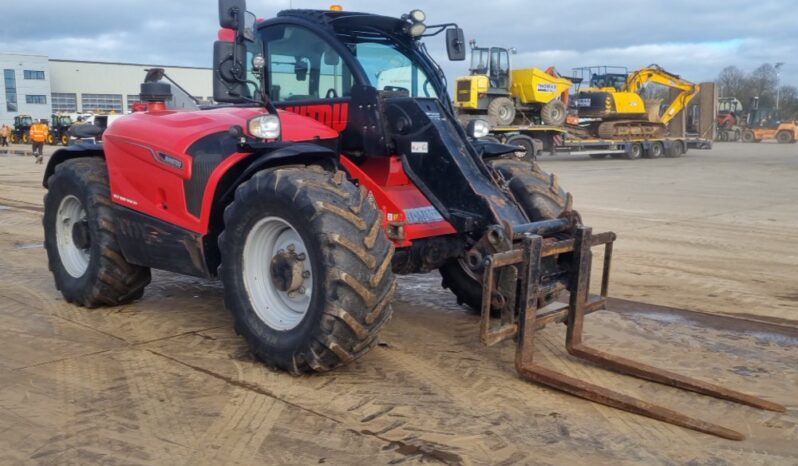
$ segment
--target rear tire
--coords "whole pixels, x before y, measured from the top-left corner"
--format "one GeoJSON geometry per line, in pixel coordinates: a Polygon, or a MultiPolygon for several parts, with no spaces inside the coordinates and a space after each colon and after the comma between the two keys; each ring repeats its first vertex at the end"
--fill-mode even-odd
{"type": "Polygon", "coordinates": [[[676,158],[680,157],[684,154],[683,143],[680,141],[673,141],[668,150],[665,157],[672,158],[676,158]]]}
{"type": "Polygon", "coordinates": [[[645,155],[643,149],[642,145],[638,143],[633,143],[628,151],[623,158],[627,159],[632,160],[638,159],[645,155]]]}
{"type": "Polygon", "coordinates": [[[509,126],[515,121],[516,111],[514,103],[510,98],[504,97],[497,97],[490,101],[487,109],[491,122],[494,126],[509,126]]]}
{"type": "Polygon", "coordinates": [[[105,305],[110,306],[124,304],[142,297],[144,289],[151,279],[149,268],[130,264],[124,258],[117,241],[105,160],[98,158],[79,158],[65,161],[56,167],[55,172],[48,180],[48,191],[44,199],[44,213],[45,247],[47,252],[49,267],[54,276],[56,288],[60,290],[66,300],[90,308],[105,305]]]}
{"type": "Polygon", "coordinates": [[[21,142],[24,144],[29,144],[30,142],[30,138],[29,134],[25,133],[23,133],[21,137],[21,142]]]}
{"type": "Polygon", "coordinates": [[[776,138],[777,142],[781,144],[786,144],[794,142],[794,138],[792,133],[791,132],[782,130],[777,133],[776,138]]]}
{"type": "Polygon", "coordinates": [[[541,109],[541,120],[544,125],[555,126],[561,126],[565,123],[567,115],[566,109],[564,103],[559,100],[554,100],[545,104],[541,109]]]}
{"type": "Polygon", "coordinates": [[[344,172],[331,173],[317,166],[265,169],[237,188],[234,201],[224,210],[225,231],[218,238],[223,260],[219,270],[224,287],[225,304],[233,314],[236,331],[245,338],[254,355],[267,364],[296,374],[327,371],[360,357],[376,345],[379,330],[391,317],[390,301],[396,286],[390,263],[395,248],[384,233],[382,213],[364,188],[359,188],[347,180],[344,172]],[[259,240],[259,225],[276,220],[278,229],[272,239],[259,240]],[[282,239],[289,238],[283,250],[282,239]],[[264,253],[261,262],[254,259],[264,253]]]}
{"type": "Polygon", "coordinates": [[[647,154],[647,158],[651,158],[654,159],[663,157],[664,153],[664,145],[660,142],[653,142],[651,144],[646,152],[647,154]]]}
{"type": "Polygon", "coordinates": [[[507,140],[506,144],[510,145],[521,146],[524,150],[524,154],[519,157],[519,152],[514,153],[519,160],[534,161],[537,159],[536,149],[534,139],[525,135],[516,135],[507,140]]]}
{"type": "MultiPolygon", "coordinates": [[[[511,191],[519,202],[531,221],[535,221],[558,218],[567,208],[568,194],[560,187],[556,176],[545,173],[537,164],[519,160],[499,159],[488,162],[491,166],[502,174],[507,181],[511,191]]],[[[458,304],[468,306],[473,312],[480,313],[482,304],[482,294],[481,279],[475,276],[463,261],[454,259],[447,262],[440,270],[443,279],[442,286],[450,290],[455,294],[458,304]]]]}

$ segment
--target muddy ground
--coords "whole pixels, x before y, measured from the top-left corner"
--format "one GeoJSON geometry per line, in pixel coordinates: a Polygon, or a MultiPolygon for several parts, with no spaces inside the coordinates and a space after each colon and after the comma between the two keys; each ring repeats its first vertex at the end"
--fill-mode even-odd
{"type": "Polygon", "coordinates": [[[382,333],[382,344],[360,361],[334,373],[309,377],[294,377],[270,370],[252,360],[241,338],[234,334],[218,283],[157,272],[142,301],[118,308],[87,310],[66,304],[53,286],[42,246],[40,167],[29,157],[0,154],[0,464],[418,464],[793,464],[798,463],[798,213],[798,146],[719,144],[711,151],[692,151],[682,159],[623,161],[574,158],[544,159],[543,167],[560,175],[561,184],[571,191],[587,225],[618,232],[611,294],[625,300],[587,318],[587,340],[597,347],[760,396],[787,406],[786,414],[761,411],[598,370],[563,353],[564,326],[550,326],[539,333],[538,354],[543,365],[740,430],[749,437],[741,442],[723,440],[598,405],[519,380],[513,368],[513,345],[508,342],[486,350],[477,341],[477,317],[459,308],[434,275],[402,278],[392,320],[382,333]],[[697,312],[674,311],[665,305],[697,312]]]}

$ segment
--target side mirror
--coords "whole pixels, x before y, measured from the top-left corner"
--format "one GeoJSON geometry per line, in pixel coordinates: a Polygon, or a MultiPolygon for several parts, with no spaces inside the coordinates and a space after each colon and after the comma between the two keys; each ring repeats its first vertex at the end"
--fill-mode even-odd
{"type": "Polygon", "coordinates": [[[463,61],[466,57],[466,44],[464,38],[464,33],[462,29],[458,27],[459,28],[447,29],[446,32],[446,42],[448,57],[450,61],[463,61]]]}
{"type": "Polygon", "coordinates": [[[307,75],[309,70],[309,67],[305,60],[306,59],[298,58],[297,59],[294,66],[294,71],[297,81],[304,81],[307,79],[307,75]]]}
{"type": "Polygon", "coordinates": [[[238,30],[243,27],[244,15],[246,11],[246,0],[219,0],[219,21],[220,27],[230,29],[238,30]]]}
{"type": "Polygon", "coordinates": [[[247,68],[245,61],[246,53],[246,47],[242,44],[233,42],[218,41],[214,43],[214,70],[213,87],[214,101],[228,103],[241,103],[249,101],[250,93],[246,82],[247,68]]]}

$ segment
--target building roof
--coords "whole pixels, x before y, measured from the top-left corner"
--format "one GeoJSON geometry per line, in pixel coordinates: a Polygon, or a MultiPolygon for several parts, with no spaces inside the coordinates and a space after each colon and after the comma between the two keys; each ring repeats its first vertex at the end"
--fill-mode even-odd
{"type": "Polygon", "coordinates": [[[160,65],[150,64],[134,63],[112,62],[95,61],[79,60],[57,59],[50,58],[49,61],[53,62],[74,63],[83,64],[117,65],[126,66],[151,67],[158,68],[170,68],[185,69],[206,70],[210,71],[213,69],[209,67],[200,67],[176,65],[160,65]]]}

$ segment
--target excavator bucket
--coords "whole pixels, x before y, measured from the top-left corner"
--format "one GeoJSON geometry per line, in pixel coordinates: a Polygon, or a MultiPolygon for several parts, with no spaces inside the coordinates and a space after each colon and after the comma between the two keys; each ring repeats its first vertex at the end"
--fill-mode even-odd
{"type": "Polygon", "coordinates": [[[480,336],[482,342],[489,346],[514,337],[516,341],[515,367],[522,378],[598,403],[705,433],[732,440],[741,440],[745,437],[737,431],[692,417],[667,408],[571,377],[540,365],[534,359],[535,332],[549,322],[565,322],[567,326],[565,345],[569,354],[610,370],[635,377],[766,410],[783,412],[785,407],[756,397],[691,378],[592,348],[583,342],[584,319],[587,314],[606,308],[613,247],[616,235],[610,232],[593,235],[591,228],[578,225],[573,230],[573,239],[544,242],[542,236],[528,233],[521,235],[520,247],[490,255],[485,260],[480,336]],[[567,304],[556,304],[538,308],[545,291],[541,287],[542,260],[547,256],[572,253],[572,261],[568,286],[570,296],[567,304]],[[501,308],[500,324],[490,315],[496,301],[494,297],[498,291],[496,278],[504,268],[513,269],[511,276],[517,278],[516,299],[501,308]],[[604,246],[603,269],[599,295],[590,295],[591,248],[604,246]]]}

